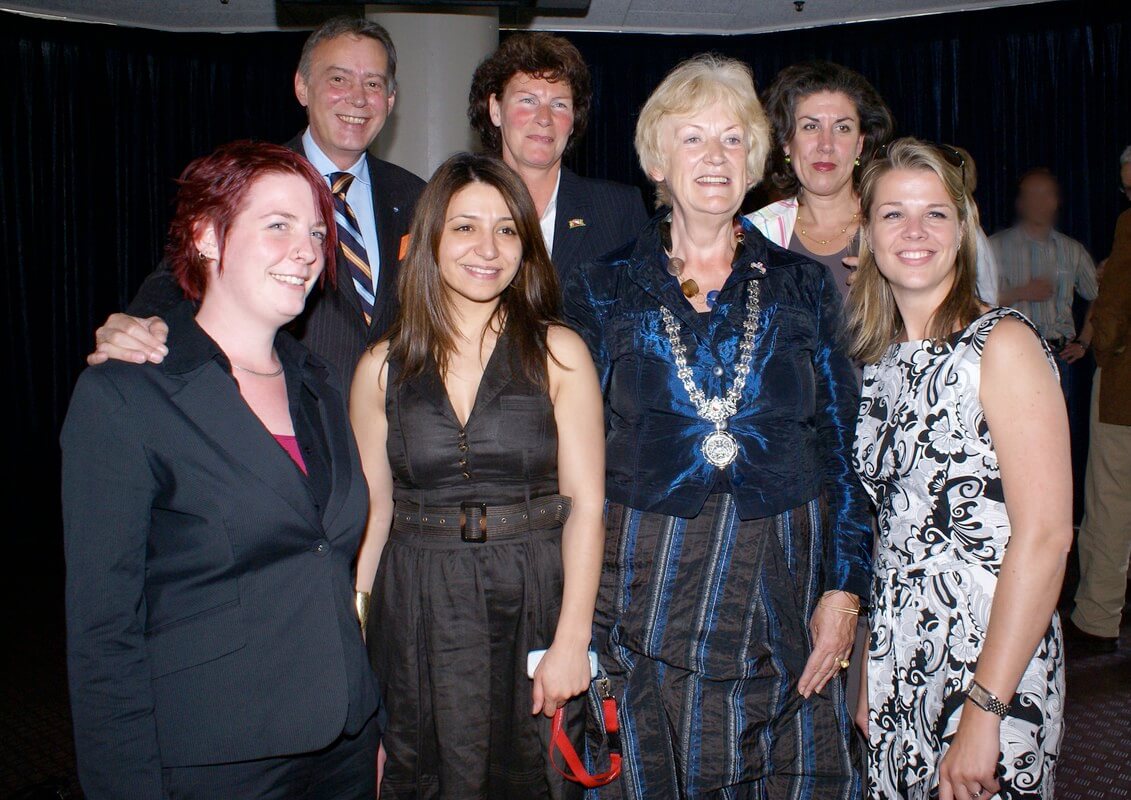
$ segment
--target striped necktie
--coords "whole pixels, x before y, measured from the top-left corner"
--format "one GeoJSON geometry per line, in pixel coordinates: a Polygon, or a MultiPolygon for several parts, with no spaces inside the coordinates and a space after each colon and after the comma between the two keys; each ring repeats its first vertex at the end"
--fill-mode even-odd
{"type": "Polygon", "coordinates": [[[336,172],[329,175],[331,190],[335,199],[335,219],[337,230],[339,247],[349,265],[351,276],[361,304],[362,310],[367,326],[371,323],[375,298],[375,290],[369,261],[357,217],[347,201],[346,196],[355,176],[347,172],[336,172]]]}

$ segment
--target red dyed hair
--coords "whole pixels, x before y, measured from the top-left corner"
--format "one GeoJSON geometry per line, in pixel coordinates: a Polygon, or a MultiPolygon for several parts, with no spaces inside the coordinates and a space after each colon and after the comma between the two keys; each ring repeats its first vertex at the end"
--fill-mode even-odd
{"type": "Polygon", "coordinates": [[[319,281],[335,280],[337,244],[333,197],[324,179],[305,158],[290,149],[274,144],[242,140],[223,145],[209,155],[197,158],[188,165],[180,176],[174,216],[170,226],[165,255],[172,272],[188,299],[199,302],[204,295],[208,277],[207,263],[200,257],[195,241],[201,225],[214,224],[219,242],[220,269],[223,264],[223,248],[231,225],[255,181],[268,174],[294,175],[303,178],[311,188],[316,208],[328,228],[323,244],[325,265],[319,281]]]}

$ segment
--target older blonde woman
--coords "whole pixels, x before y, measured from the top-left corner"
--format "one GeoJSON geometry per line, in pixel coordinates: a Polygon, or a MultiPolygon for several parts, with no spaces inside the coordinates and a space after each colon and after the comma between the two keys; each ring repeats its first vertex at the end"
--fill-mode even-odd
{"type": "Polygon", "coordinates": [[[857,395],[853,366],[838,344],[841,299],[826,268],[767,242],[738,212],[745,193],[761,178],[770,133],[747,66],[710,54],[676,66],[646,102],[637,124],[636,145],[642,166],[655,182],[664,206],[631,245],[580,268],[566,285],[565,313],[589,344],[602,382],[607,412],[607,545],[595,620],[598,649],[619,701],[624,778],[605,791],[631,798],[734,797],[784,798],[860,797],[860,776],[849,747],[850,721],[839,676],[851,651],[859,601],[869,585],[871,533],[863,490],[851,469],[851,443],[857,395]]]}

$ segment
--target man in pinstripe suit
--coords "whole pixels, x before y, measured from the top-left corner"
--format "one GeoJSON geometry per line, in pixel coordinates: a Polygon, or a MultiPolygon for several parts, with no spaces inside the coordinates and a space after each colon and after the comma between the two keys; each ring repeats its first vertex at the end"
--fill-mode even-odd
{"type": "MultiPolygon", "coordinates": [[[[309,128],[286,145],[310,160],[332,185],[340,187],[339,202],[349,216],[339,220],[339,240],[343,223],[354,229],[351,237],[357,254],[339,251],[337,284],[312,294],[292,331],[309,349],[330,363],[347,389],[357,361],[367,344],[382,335],[397,313],[395,279],[401,240],[408,232],[415,204],[425,184],[417,175],[368,154],[396,100],[396,49],[386,29],[362,18],[336,17],[317,28],[305,42],[295,78],[295,95],[308,112],[309,128]]],[[[91,365],[113,358],[137,362],[163,360],[167,327],[160,317],[184,298],[164,263],[144,282],[126,314],[114,314],[96,334],[97,349],[87,360],[91,365]]]]}

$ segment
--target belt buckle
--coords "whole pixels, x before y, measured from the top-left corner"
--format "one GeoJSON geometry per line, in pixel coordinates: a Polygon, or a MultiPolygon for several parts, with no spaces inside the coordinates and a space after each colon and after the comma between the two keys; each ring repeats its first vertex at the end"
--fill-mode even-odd
{"type": "Polygon", "coordinates": [[[482,502],[460,502],[460,536],[462,541],[470,543],[485,543],[487,539],[487,504],[482,502]],[[468,510],[478,510],[480,514],[477,527],[477,533],[468,531],[468,510]]]}

